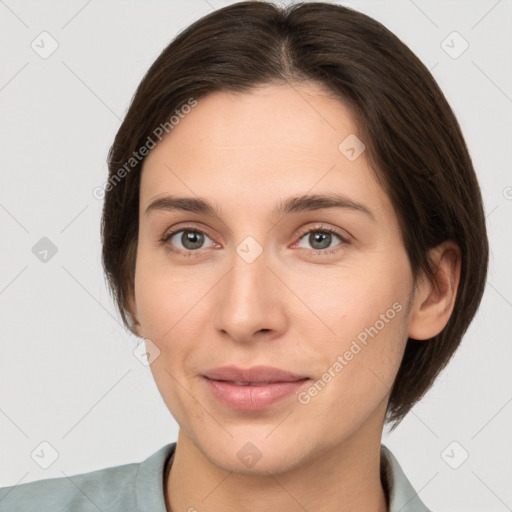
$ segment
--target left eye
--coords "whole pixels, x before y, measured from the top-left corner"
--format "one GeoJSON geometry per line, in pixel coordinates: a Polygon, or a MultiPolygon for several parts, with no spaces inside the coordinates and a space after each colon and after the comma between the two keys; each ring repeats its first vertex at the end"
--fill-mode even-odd
{"type": "MultiPolygon", "coordinates": [[[[307,242],[311,245],[313,250],[318,250],[331,249],[330,245],[333,240],[333,237],[337,238],[340,242],[344,242],[344,239],[333,231],[328,229],[315,229],[305,233],[301,238],[301,242],[307,237],[307,242]]],[[[299,243],[299,247],[307,248],[309,247],[305,247],[299,243]]]]}

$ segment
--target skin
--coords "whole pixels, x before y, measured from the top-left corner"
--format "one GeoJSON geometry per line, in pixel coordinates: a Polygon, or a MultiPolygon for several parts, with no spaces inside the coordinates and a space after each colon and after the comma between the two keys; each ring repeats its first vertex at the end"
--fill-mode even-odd
{"type": "Polygon", "coordinates": [[[277,510],[282,511],[387,511],[379,472],[380,444],[390,388],[398,370],[408,336],[422,341],[441,332],[453,309],[460,270],[460,253],[450,242],[432,251],[439,287],[421,278],[415,286],[392,204],[371,173],[364,154],[350,162],[337,147],[350,134],[358,135],[357,125],[345,105],[317,85],[311,84],[266,85],[250,93],[217,92],[200,99],[197,106],[152,150],[144,162],[140,192],[139,233],[134,292],[129,301],[136,333],[157,346],[160,352],[150,367],[161,395],[180,428],[175,456],[165,487],[167,510],[178,512],[193,510],[215,512],[277,510]],[[269,365],[310,377],[306,391],[347,351],[360,332],[372,326],[397,302],[403,308],[305,405],[294,393],[263,411],[244,412],[228,408],[211,395],[201,376],[204,371],[228,364],[240,366],[269,365]],[[273,206],[291,196],[339,192],[371,209],[374,219],[362,212],[346,208],[330,208],[271,217],[273,206]],[[204,198],[219,208],[219,215],[161,210],[145,211],[152,200],[169,194],[204,198]],[[235,249],[250,235],[264,251],[250,264],[235,249]],[[182,237],[182,229],[205,232],[204,240],[190,257],[178,251],[191,250],[182,237]],[[256,446],[262,457],[251,467],[246,467],[236,454],[248,441],[256,446]],[[326,249],[312,237],[324,228],[338,229],[345,242],[334,234],[326,249]],[[171,228],[179,231],[164,244],[158,242],[171,228]],[[299,234],[300,228],[310,228],[314,233],[299,234]]]}

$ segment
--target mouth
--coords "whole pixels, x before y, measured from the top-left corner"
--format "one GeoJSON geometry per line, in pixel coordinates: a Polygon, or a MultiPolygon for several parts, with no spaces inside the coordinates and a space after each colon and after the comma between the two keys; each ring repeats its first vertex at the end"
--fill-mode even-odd
{"type": "MultiPolygon", "coordinates": [[[[286,381],[279,381],[257,382],[245,382],[235,381],[219,380],[215,380],[218,382],[224,382],[237,386],[262,386],[274,384],[278,384],[286,381]]],[[[212,379],[210,380],[214,380],[216,379],[212,379]]],[[[298,381],[294,381],[292,382],[296,382],[298,381]]]]}
{"type": "Polygon", "coordinates": [[[219,367],[205,372],[203,376],[212,380],[230,382],[242,385],[250,385],[269,384],[279,382],[292,382],[309,378],[308,376],[295,373],[279,368],[267,366],[256,366],[246,369],[240,368],[232,365],[219,367]]]}
{"type": "Polygon", "coordinates": [[[210,394],[217,402],[232,409],[243,411],[256,411],[268,408],[295,393],[311,379],[307,377],[271,367],[255,367],[245,370],[234,367],[223,367],[204,373],[203,379],[210,394]]]}

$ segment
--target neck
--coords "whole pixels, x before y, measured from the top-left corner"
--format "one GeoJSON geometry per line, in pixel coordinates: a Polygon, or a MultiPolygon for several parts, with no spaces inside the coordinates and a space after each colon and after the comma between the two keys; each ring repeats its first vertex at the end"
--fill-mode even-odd
{"type": "Polygon", "coordinates": [[[316,453],[296,467],[278,474],[250,475],[227,471],[213,464],[180,429],[172,464],[166,478],[166,504],[169,512],[225,512],[235,510],[243,512],[255,512],[263,510],[278,510],[282,512],[295,512],[309,510],[320,512],[366,512],[370,510],[376,512],[388,512],[386,493],[381,482],[380,431],[370,439],[363,428],[342,443],[320,453],[316,453]]]}

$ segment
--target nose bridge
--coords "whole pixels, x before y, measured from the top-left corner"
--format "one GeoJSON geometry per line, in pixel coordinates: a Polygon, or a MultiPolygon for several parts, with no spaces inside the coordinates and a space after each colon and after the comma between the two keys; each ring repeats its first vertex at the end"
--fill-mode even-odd
{"type": "Polygon", "coordinates": [[[236,253],[233,255],[232,268],[227,284],[225,294],[225,306],[235,307],[238,312],[240,319],[247,317],[255,317],[257,310],[265,301],[265,296],[268,296],[268,285],[267,252],[255,253],[255,247],[251,243],[243,242],[236,249],[236,253]]]}
{"type": "Polygon", "coordinates": [[[226,332],[239,341],[246,340],[262,329],[278,329],[280,316],[275,287],[275,277],[267,266],[269,262],[268,253],[254,238],[248,237],[235,248],[232,259],[232,266],[221,287],[217,313],[216,328],[226,332]]]}

